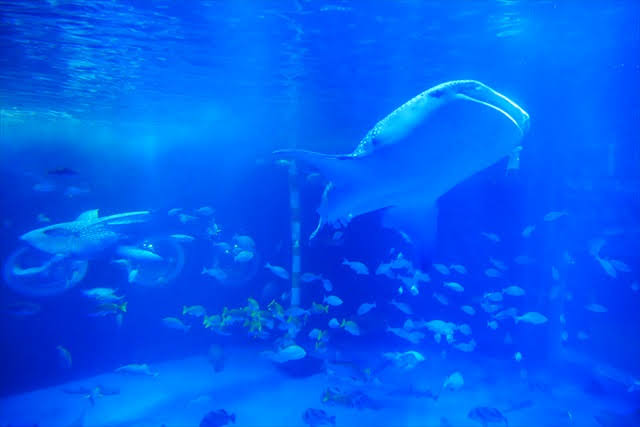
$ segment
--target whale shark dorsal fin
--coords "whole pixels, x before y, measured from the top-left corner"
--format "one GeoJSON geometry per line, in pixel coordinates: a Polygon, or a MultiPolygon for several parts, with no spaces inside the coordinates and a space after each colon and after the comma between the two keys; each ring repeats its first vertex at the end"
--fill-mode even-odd
{"type": "Polygon", "coordinates": [[[82,213],[78,216],[76,220],[81,221],[87,221],[94,220],[98,218],[98,209],[94,209],[82,213]]]}

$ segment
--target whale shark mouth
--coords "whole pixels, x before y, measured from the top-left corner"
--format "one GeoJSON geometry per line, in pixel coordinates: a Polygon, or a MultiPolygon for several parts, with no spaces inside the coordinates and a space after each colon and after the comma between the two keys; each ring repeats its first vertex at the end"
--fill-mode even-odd
{"type": "Polygon", "coordinates": [[[528,132],[530,126],[529,119],[529,115],[522,108],[505,96],[478,81],[472,80],[460,80],[442,84],[452,88],[456,92],[457,96],[464,97],[472,101],[481,103],[500,112],[513,121],[514,124],[519,128],[523,135],[528,132]]]}

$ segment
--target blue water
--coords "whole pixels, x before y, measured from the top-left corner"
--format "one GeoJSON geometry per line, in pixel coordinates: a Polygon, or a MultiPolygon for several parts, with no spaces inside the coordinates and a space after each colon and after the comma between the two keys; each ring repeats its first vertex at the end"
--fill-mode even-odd
{"type": "MultiPolygon", "coordinates": [[[[164,364],[206,355],[212,345],[224,352],[227,393],[239,393],[233,376],[278,347],[285,332],[275,327],[265,337],[252,337],[242,322],[221,335],[203,327],[202,318],[182,316],[182,306],[203,305],[209,315],[245,306],[251,297],[264,309],[273,299],[289,309],[291,280],[279,278],[263,266],[266,262],[292,270],[290,187],[288,167],[271,154],[275,149],[296,148],[329,153],[349,153],[378,121],[420,92],[448,80],[478,79],[522,107],[530,116],[530,131],[523,137],[519,169],[507,171],[507,157],[461,182],[439,198],[436,240],[410,244],[393,230],[382,227],[379,211],[355,217],[338,240],[328,228],[310,243],[325,181],[302,163],[293,181],[300,194],[302,272],[316,273],[331,281],[334,289],[328,293],[319,281],[301,284],[301,307],[307,308],[332,293],[344,301],[326,314],[311,314],[293,340],[307,352],[302,360],[264,364],[276,374],[262,385],[265,394],[301,387],[286,407],[261,405],[248,398],[231,404],[239,425],[256,425],[247,413],[265,412],[263,425],[279,425],[279,413],[292,412],[298,426],[307,407],[323,409],[341,425],[355,425],[359,409],[321,399],[329,363],[347,364],[379,376],[383,386],[366,383],[348,388],[382,398],[381,407],[360,409],[384,425],[483,425],[466,414],[479,405],[501,409],[513,427],[537,418],[536,425],[633,425],[639,401],[640,315],[640,146],[636,128],[640,117],[640,8],[637,2],[519,1],[460,2],[381,1],[183,2],[159,1],[49,1],[0,1],[0,256],[5,270],[0,295],[0,397],[0,425],[71,425],[48,417],[45,407],[82,401],[85,425],[181,425],[185,419],[165,419],[162,405],[103,423],[98,406],[110,404],[106,395],[91,405],[75,394],[46,394],[17,410],[21,394],[79,383],[131,363],[164,364]],[[68,256],[57,265],[64,270],[17,276],[13,267],[33,267],[52,257],[19,238],[29,230],[70,221],[92,208],[101,216],[149,210],[148,222],[128,225],[121,239],[140,248],[147,242],[165,258],[160,266],[141,263],[139,284],[117,263],[113,247],[91,256],[68,256]],[[387,326],[401,328],[407,318],[469,324],[473,334],[437,343],[430,332],[415,345],[386,331],[387,326]],[[525,289],[524,297],[505,296],[500,308],[543,313],[549,320],[540,326],[504,319],[495,330],[486,324],[494,318],[480,307],[485,294],[511,285],[525,289]],[[453,371],[463,372],[466,382],[448,404],[423,396],[388,397],[413,378],[428,377],[433,394],[453,371]],[[414,297],[398,280],[374,274],[379,265],[397,257],[400,252],[431,277],[414,297]],[[126,313],[92,316],[98,305],[82,292],[95,287],[114,288],[128,303],[126,313]],[[253,259],[243,264],[221,255],[214,243],[231,242],[237,234],[254,239],[253,259]],[[410,372],[385,365],[383,352],[418,351],[427,359],[410,372]],[[327,326],[333,317],[357,321],[360,337],[327,326]],[[318,352],[308,334],[314,327],[330,331],[325,351],[318,352]],[[511,390],[530,403],[512,413],[501,398],[511,390]],[[432,264],[463,264],[469,273],[443,276],[432,264]],[[216,255],[229,278],[221,281],[200,272],[214,265],[216,255]],[[371,274],[359,276],[341,263],[345,258],[365,263],[371,274]],[[499,279],[486,276],[491,257],[507,264],[499,279]],[[554,390],[568,388],[579,403],[553,402],[554,390]],[[79,283],[70,283],[74,259],[89,266],[79,283]],[[175,317],[192,326],[187,333],[163,325],[164,317],[175,317]],[[359,317],[355,312],[363,302],[377,302],[371,313],[359,317]],[[477,345],[472,352],[459,351],[453,345],[473,339],[477,345]],[[388,303],[395,299],[411,305],[411,317],[388,303]],[[465,291],[459,294],[442,286],[447,280],[461,283],[465,291]],[[33,288],[54,287],[53,295],[33,296],[33,288]],[[422,418],[413,406],[428,405],[431,418],[422,418]],[[605,240],[597,258],[589,250],[597,239],[605,240]],[[56,346],[67,349],[73,361],[68,366],[56,346]],[[195,239],[179,243],[169,235],[179,233],[195,239]],[[465,303],[477,309],[474,317],[459,309],[465,303]],[[544,220],[548,212],[567,212],[556,220],[544,220]],[[33,312],[23,313],[15,304],[30,303],[33,312]],[[434,291],[449,298],[445,306],[432,296],[434,291]],[[526,266],[513,260],[524,254],[532,259],[526,266]],[[528,225],[536,225],[529,238],[521,235],[528,225]],[[168,214],[173,207],[194,218],[168,214]],[[195,211],[205,205],[214,211],[209,215],[195,211]],[[59,168],[70,168],[74,174],[54,174],[59,168]],[[165,283],[166,268],[177,273],[165,283]],[[499,235],[497,244],[482,233],[499,235]],[[596,303],[607,312],[586,308],[596,303]]],[[[208,411],[223,409],[215,402],[188,415],[199,422],[208,411]]],[[[439,160],[424,158],[425,169],[439,160]]],[[[128,385],[116,384],[124,397],[128,385]]]]}

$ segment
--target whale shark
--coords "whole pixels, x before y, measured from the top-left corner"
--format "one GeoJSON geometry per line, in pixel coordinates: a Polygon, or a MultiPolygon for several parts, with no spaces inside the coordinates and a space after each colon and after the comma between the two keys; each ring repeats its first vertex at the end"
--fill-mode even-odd
{"type": "MultiPolygon", "coordinates": [[[[140,211],[117,214],[104,217],[99,217],[97,208],[83,213],[73,221],[55,224],[33,230],[22,235],[20,239],[41,251],[61,257],[90,258],[106,250],[116,246],[118,242],[127,237],[118,229],[125,225],[146,222],[149,218],[150,211],[140,211]]],[[[153,257],[154,254],[142,254],[153,257]]]]}
{"type": "Polygon", "coordinates": [[[522,139],[529,129],[529,115],[513,101],[479,81],[471,80],[457,80],[443,83],[424,91],[396,109],[376,124],[350,154],[327,154],[297,149],[276,150],[273,154],[282,159],[298,161],[317,169],[327,180],[318,211],[320,219],[311,239],[327,224],[337,227],[346,226],[352,218],[383,209],[383,225],[394,228],[426,242],[432,242],[435,237],[438,199],[462,181],[505,158],[519,156],[522,139]]]}

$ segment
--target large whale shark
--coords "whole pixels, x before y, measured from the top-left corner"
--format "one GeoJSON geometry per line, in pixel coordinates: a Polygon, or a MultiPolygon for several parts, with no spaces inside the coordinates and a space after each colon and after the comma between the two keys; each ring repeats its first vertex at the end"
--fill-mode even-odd
{"type": "Polygon", "coordinates": [[[318,226],[311,236],[312,239],[324,225],[344,226],[353,218],[369,212],[384,209],[384,224],[408,233],[411,237],[432,241],[435,232],[436,202],[440,197],[462,181],[508,156],[517,156],[521,148],[519,144],[529,128],[529,115],[513,101],[482,83],[474,80],[459,80],[442,83],[421,93],[392,112],[373,127],[350,154],[325,154],[302,150],[279,150],[273,153],[283,159],[298,160],[318,169],[328,181],[318,211],[320,218],[318,226]]]}
{"type": "MultiPolygon", "coordinates": [[[[58,256],[82,258],[90,258],[101,252],[114,247],[126,237],[119,229],[124,225],[140,223],[148,220],[150,212],[146,211],[140,211],[117,214],[99,218],[97,209],[84,212],[73,221],[55,224],[33,230],[23,234],[20,238],[34,247],[44,252],[58,256]]],[[[133,252],[127,247],[123,247],[127,254],[133,252]]]]}

